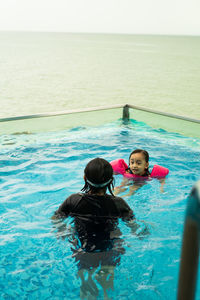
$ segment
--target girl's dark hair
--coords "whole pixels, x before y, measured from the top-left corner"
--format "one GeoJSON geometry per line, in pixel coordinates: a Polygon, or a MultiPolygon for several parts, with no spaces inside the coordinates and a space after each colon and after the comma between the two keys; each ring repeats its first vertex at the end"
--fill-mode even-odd
{"type": "MultiPolygon", "coordinates": [[[[134,149],[136,150],[132,151],[129,157],[129,165],[130,163],[130,159],[132,155],[138,153],[142,153],[144,156],[146,162],[148,163],[149,161],[149,155],[147,151],[142,149],[134,149]]],[[[144,176],[149,175],[150,175],[149,168],[147,168],[146,170],[146,174],[145,172],[144,176]]]]}
{"type": "Polygon", "coordinates": [[[149,155],[147,151],[142,149],[137,149],[133,151],[132,151],[129,157],[129,161],[130,163],[130,159],[132,155],[132,154],[141,153],[143,154],[146,162],[148,163],[149,161],[149,155]]]}
{"type": "Polygon", "coordinates": [[[86,165],[84,172],[86,178],[84,187],[80,191],[87,192],[91,191],[93,193],[99,192],[100,190],[105,189],[106,191],[107,187],[111,195],[113,195],[112,190],[114,188],[113,183],[113,171],[112,167],[109,162],[104,159],[100,158],[96,158],[92,160],[86,165]]]}

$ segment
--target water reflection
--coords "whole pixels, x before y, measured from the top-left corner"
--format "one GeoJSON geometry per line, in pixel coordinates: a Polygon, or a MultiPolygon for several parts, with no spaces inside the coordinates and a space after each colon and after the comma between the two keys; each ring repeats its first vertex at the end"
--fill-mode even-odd
{"type": "MultiPolygon", "coordinates": [[[[115,268],[120,264],[122,255],[125,255],[125,243],[122,232],[119,228],[118,219],[113,218],[101,219],[101,223],[93,220],[89,220],[94,224],[92,226],[86,222],[82,222],[80,215],[79,218],[71,218],[67,220],[67,223],[62,219],[53,220],[53,224],[57,237],[64,240],[67,239],[70,245],[73,257],[76,263],[77,269],[77,276],[80,280],[80,299],[95,299],[103,294],[104,299],[113,299],[108,296],[114,289],[114,280],[115,268]]],[[[148,228],[146,225],[142,227],[137,224],[135,220],[133,221],[125,222],[130,229],[132,233],[138,236],[138,238],[142,238],[149,234],[148,228]]]]}
{"type": "Polygon", "coordinates": [[[104,299],[110,299],[108,295],[110,290],[114,290],[114,275],[115,267],[121,262],[121,256],[125,253],[124,242],[122,237],[122,233],[118,227],[118,219],[112,219],[101,220],[101,222],[94,222],[94,224],[91,228],[88,223],[83,225],[79,220],[71,218],[70,222],[65,223],[63,219],[53,220],[53,225],[56,230],[56,237],[64,240],[67,238],[70,243],[72,254],[77,266],[77,277],[81,280],[80,291],[80,299],[96,299],[103,291],[104,299]],[[99,226],[102,221],[104,226],[99,226]],[[91,230],[88,230],[89,226],[91,230]]]}

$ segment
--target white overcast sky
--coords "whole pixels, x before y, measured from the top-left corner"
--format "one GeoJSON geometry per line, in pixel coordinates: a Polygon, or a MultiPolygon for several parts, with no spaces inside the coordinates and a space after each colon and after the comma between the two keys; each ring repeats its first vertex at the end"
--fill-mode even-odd
{"type": "Polygon", "coordinates": [[[0,0],[0,30],[35,31],[87,32],[118,33],[155,34],[169,34],[192,35],[200,35],[200,0],[0,0]]]}

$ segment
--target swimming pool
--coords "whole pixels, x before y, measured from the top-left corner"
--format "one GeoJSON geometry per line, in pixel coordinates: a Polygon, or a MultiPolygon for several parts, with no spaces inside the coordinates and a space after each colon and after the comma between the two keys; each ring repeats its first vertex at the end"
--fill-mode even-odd
{"type": "MultiPolygon", "coordinates": [[[[176,295],[183,225],[187,198],[194,183],[199,179],[200,161],[200,139],[185,137],[177,134],[151,128],[144,123],[132,120],[129,124],[123,124],[120,120],[98,127],[78,127],[68,130],[56,132],[18,135],[1,135],[0,179],[1,211],[0,209],[1,236],[0,290],[2,299],[79,299],[82,281],[85,281],[84,288],[96,299],[103,299],[102,279],[108,288],[107,292],[109,299],[132,299],[136,300],[153,299],[175,299],[176,295]],[[134,211],[142,230],[143,226],[142,219],[149,225],[150,234],[142,238],[132,234],[127,226],[121,220],[119,226],[122,233],[119,245],[123,250],[115,267],[105,269],[100,266],[82,274],[78,273],[78,267],[72,255],[69,231],[65,239],[58,239],[50,219],[53,213],[69,194],[79,191],[83,185],[83,170],[89,160],[96,157],[102,157],[110,161],[117,158],[123,158],[127,161],[130,152],[135,148],[146,148],[150,155],[150,165],[157,164],[165,166],[170,169],[162,194],[159,181],[155,179],[151,180],[133,195],[125,198],[134,211]]],[[[115,177],[116,185],[120,184],[122,177],[119,175],[115,177]]],[[[197,295],[196,299],[200,299],[200,288],[197,283],[197,295]]],[[[69,224],[71,220],[67,219],[65,223],[69,224]]]]}

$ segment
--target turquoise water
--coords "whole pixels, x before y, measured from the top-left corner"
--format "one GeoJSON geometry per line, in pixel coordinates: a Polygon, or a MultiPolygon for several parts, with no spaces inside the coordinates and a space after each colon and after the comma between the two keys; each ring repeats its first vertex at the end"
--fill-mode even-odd
{"type": "Polygon", "coordinates": [[[8,32],[0,32],[0,66],[1,70],[0,77],[1,92],[0,97],[1,108],[0,113],[1,118],[9,116],[58,111],[72,109],[117,104],[133,104],[168,112],[200,119],[200,103],[199,99],[200,89],[200,70],[199,66],[200,56],[200,37],[135,35],[103,34],[87,34],[8,32]]]}
{"type": "MultiPolygon", "coordinates": [[[[176,299],[176,293],[182,234],[187,197],[193,185],[199,179],[200,159],[200,140],[189,138],[161,130],[155,130],[142,123],[133,120],[128,125],[123,124],[120,120],[103,126],[91,128],[79,127],[69,130],[48,133],[1,136],[0,173],[0,184],[1,206],[0,212],[1,236],[0,290],[2,299],[80,299],[81,276],[77,264],[72,256],[69,229],[65,239],[59,239],[50,219],[53,213],[69,194],[80,191],[83,185],[83,170],[89,160],[98,156],[102,157],[110,161],[117,158],[123,158],[127,161],[129,154],[133,148],[143,147],[150,153],[150,165],[159,164],[169,168],[170,172],[166,180],[162,193],[158,179],[151,180],[133,195],[125,198],[133,210],[140,225],[138,233],[143,229],[143,220],[148,224],[150,234],[141,238],[131,233],[129,228],[120,220],[119,227],[122,233],[119,246],[124,249],[116,266],[105,269],[92,267],[89,274],[85,271],[83,275],[85,283],[83,292],[90,291],[94,299],[103,299],[103,289],[113,285],[113,289],[108,289],[107,293],[110,299],[132,299],[137,300],[154,299],[176,299]]],[[[122,176],[115,176],[116,185],[121,184],[122,176]]],[[[196,299],[200,299],[200,290],[199,285],[196,299]]],[[[67,219],[65,224],[70,225],[71,220],[67,219]]]]}

